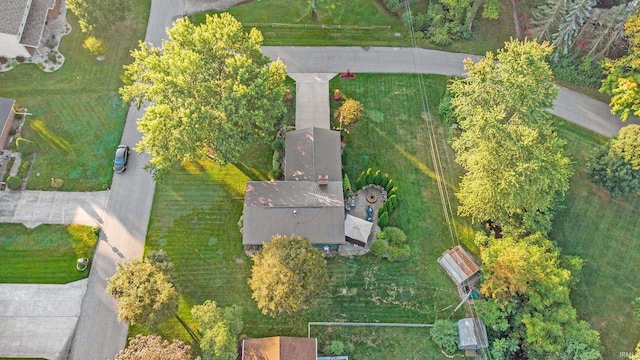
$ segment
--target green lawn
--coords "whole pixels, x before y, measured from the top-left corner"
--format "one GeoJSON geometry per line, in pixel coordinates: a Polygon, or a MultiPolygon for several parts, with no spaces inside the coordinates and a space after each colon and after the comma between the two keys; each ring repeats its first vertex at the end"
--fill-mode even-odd
{"type": "Polygon", "coordinates": [[[110,185],[112,176],[112,160],[115,149],[120,140],[128,107],[123,104],[117,91],[122,83],[120,79],[123,64],[131,62],[130,51],[144,36],[147,24],[150,0],[132,2],[132,10],[127,21],[117,25],[119,30],[108,33],[104,37],[108,49],[106,61],[99,62],[82,47],[83,35],[75,17],[71,12],[67,12],[67,17],[74,31],[62,38],[60,50],[67,59],[61,69],[52,73],[44,73],[34,65],[23,64],[8,72],[0,74],[0,96],[16,99],[19,106],[25,107],[32,113],[23,129],[23,136],[36,141],[38,148],[38,154],[33,167],[33,174],[40,172],[40,176],[31,176],[27,185],[29,189],[50,189],[50,178],[61,178],[65,180],[64,190],[86,191],[91,190],[102,190],[110,185]]]}
{"type": "Polygon", "coordinates": [[[83,272],[76,271],[76,260],[81,257],[92,258],[98,237],[89,226],[73,225],[69,226],[55,225],[41,225],[33,229],[26,229],[22,224],[0,224],[0,267],[0,283],[33,283],[62,284],[82,279],[88,277],[89,269],[83,272]]]}
{"type": "MultiPolygon", "coordinates": [[[[245,334],[254,337],[280,335],[306,336],[306,321],[398,322],[431,323],[437,318],[450,316],[451,309],[439,311],[459,302],[454,286],[436,263],[436,258],[452,245],[443,216],[438,190],[433,178],[424,122],[421,117],[422,105],[410,89],[416,86],[417,77],[413,75],[359,75],[355,80],[335,80],[330,87],[339,86],[344,94],[363,101],[367,110],[367,119],[355,126],[345,152],[345,168],[351,177],[368,166],[378,167],[391,174],[398,187],[400,208],[392,218],[392,223],[406,231],[415,252],[409,262],[391,264],[368,256],[351,259],[339,258],[329,260],[330,281],[317,309],[305,314],[274,319],[261,315],[253,301],[246,281],[250,274],[251,260],[244,255],[237,225],[242,209],[245,182],[249,180],[265,180],[271,161],[270,144],[255,144],[242,163],[221,167],[209,162],[193,164],[172,172],[165,181],[157,185],[145,251],[162,248],[170,255],[176,266],[177,285],[183,295],[179,315],[190,326],[195,326],[188,312],[192,305],[211,299],[223,306],[238,304],[244,308],[245,334]]],[[[453,163],[453,155],[443,140],[438,144],[443,155],[449,187],[457,181],[459,170],[453,163]]],[[[159,332],[167,338],[175,338],[194,343],[176,319],[162,324],[159,332]]],[[[447,78],[439,76],[425,76],[429,98],[434,105],[442,92],[447,78]]],[[[402,334],[406,341],[425,351],[435,351],[422,330],[402,334]]],[[[471,233],[469,223],[458,220],[458,231],[469,239],[471,233]]],[[[372,350],[363,342],[355,350],[358,355],[372,350]]],[[[130,336],[149,329],[131,328],[130,336]]],[[[379,352],[388,346],[379,343],[379,352]]],[[[464,315],[461,310],[454,318],[464,315]]]]}
{"type": "Polygon", "coordinates": [[[637,217],[640,212],[640,199],[637,195],[613,200],[604,189],[593,184],[586,179],[584,166],[587,156],[594,147],[605,142],[605,138],[572,124],[562,122],[559,134],[569,141],[568,148],[576,166],[576,173],[571,180],[571,187],[567,195],[566,208],[558,212],[550,238],[558,242],[564,254],[577,255],[587,261],[580,275],[580,280],[572,294],[571,298],[581,318],[588,320],[600,334],[606,350],[605,359],[618,359],[620,352],[632,352],[640,337],[640,323],[633,317],[631,301],[640,295],[640,267],[640,222],[637,217]]]}

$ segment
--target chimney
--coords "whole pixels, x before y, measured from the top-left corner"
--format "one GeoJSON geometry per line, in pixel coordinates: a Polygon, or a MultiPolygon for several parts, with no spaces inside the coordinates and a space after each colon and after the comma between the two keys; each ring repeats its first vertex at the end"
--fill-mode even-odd
{"type": "Polygon", "coordinates": [[[329,175],[318,175],[318,185],[327,185],[329,181],[328,176],[329,175]]]}

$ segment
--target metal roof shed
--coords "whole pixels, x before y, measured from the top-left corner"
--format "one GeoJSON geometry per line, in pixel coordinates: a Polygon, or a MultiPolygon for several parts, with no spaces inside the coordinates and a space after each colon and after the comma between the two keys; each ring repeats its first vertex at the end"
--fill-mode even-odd
{"type": "Polygon", "coordinates": [[[461,350],[474,350],[488,347],[488,340],[485,326],[481,318],[465,318],[458,321],[459,340],[458,347],[461,350]]]}
{"type": "Polygon", "coordinates": [[[445,251],[441,257],[437,261],[450,277],[457,285],[461,284],[479,271],[479,267],[473,260],[469,254],[459,245],[452,249],[445,251]]]}

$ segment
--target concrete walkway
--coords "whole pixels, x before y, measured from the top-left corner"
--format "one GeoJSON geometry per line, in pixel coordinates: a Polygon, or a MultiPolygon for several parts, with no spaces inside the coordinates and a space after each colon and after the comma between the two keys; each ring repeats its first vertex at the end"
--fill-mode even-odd
{"type": "Polygon", "coordinates": [[[110,191],[86,192],[65,192],[43,191],[0,191],[0,223],[21,223],[30,228],[43,224],[65,224],[102,225],[105,209],[109,199],[110,191]]]}
{"type": "Polygon", "coordinates": [[[0,357],[40,358],[53,359],[66,359],[71,339],[74,333],[80,312],[81,304],[85,291],[87,283],[86,279],[63,285],[2,284],[0,285],[0,357]]]}
{"type": "MultiPolygon", "coordinates": [[[[463,62],[467,57],[475,61],[479,60],[481,56],[458,53],[454,53],[425,49],[400,48],[360,47],[276,47],[264,46],[262,51],[272,59],[279,59],[286,65],[288,73],[337,73],[349,71],[355,73],[414,73],[452,75],[462,76],[465,72],[463,62]]],[[[562,118],[608,137],[615,135],[621,127],[633,123],[640,124],[637,117],[626,122],[622,122],[618,116],[611,114],[609,105],[568,89],[560,87],[559,95],[549,112],[562,118]]]]}

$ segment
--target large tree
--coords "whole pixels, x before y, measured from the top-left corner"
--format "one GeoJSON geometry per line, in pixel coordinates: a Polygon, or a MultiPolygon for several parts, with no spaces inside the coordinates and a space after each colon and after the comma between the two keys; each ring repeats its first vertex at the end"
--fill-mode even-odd
{"type": "Polygon", "coordinates": [[[611,139],[607,144],[597,148],[588,165],[587,172],[587,176],[591,181],[604,187],[610,192],[613,197],[640,192],[640,125],[633,124],[623,127],[615,138],[611,139]]]}
{"type": "Polygon", "coordinates": [[[550,108],[557,93],[550,68],[544,59],[553,51],[549,44],[526,40],[509,42],[495,55],[489,52],[484,60],[474,63],[468,59],[465,64],[468,77],[454,80],[449,87],[452,94],[451,104],[462,131],[460,136],[454,140],[453,147],[456,152],[456,161],[467,171],[461,181],[457,195],[460,201],[459,214],[480,222],[490,220],[500,226],[508,233],[514,234],[524,229],[524,233],[545,232],[550,231],[553,209],[557,201],[568,188],[571,173],[570,162],[563,150],[565,142],[557,137],[546,109],[550,108]]]}
{"type": "Polygon", "coordinates": [[[108,279],[107,292],[116,298],[118,307],[118,317],[120,321],[129,321],[134,324],[156,323],[174,315],[177,307],[178,294],[168,277],[164,272],[147,261],[136,260],[117,263],[117,270],[114,276],[108,279]]]}
{"type": "Polygon", "coordinates": [[[115,360],[163,360],[167,359],[176,360],[191,360],[191,347],[176,339],[171,343],[155,334],[144,336],[139,334],[134,338],[130,338],[128,346],[116,354],[115,360]]]}
{"type": "Polygon", "coordinates": [[[270,243],[265,244],[260,252],[253,257],[254,263],[251,277],[248,282],[253,292],[252,296],[263,313],[274,317],[281,314],[290,314],[308,308],[321,293],[328,279],[327,266],[323,254],[312,246],[308,240],[294,235],[286,237],[275,235],[270,243]]]}
{"type": "Polygon", "coordinates": [[[193,318],[198,321],[202,332],[202,337],[200,340],[200,347],[203,351],[204,360],[234,360],[238,357],[237,346],[237,338],[242,330],[243,326],[242,315],[242,309],[236,305],[220,309],[214,301],[207,300],[201,305],[194,306],[191,311],[193,318]]]}
{"type": "Polygon", "coordinates": [[[284,103],[286,69],[280,61],[273,62],[261,52],[262,34],[254,28],[247,33],[239,22],[228,13],[206,17],[206,22],[198,26],[185,19],[177,20],[172,28],[167,30],[170,39],[159,48],[143,43],[131,53],[135,62],[125,66],[125,72],[130,82],[119,90],[125,102],[135,100],[139,106],[144,101],[148,104],[145,114],[138,121],[138,127],[144,136],[136,149],[151,154],[150,167],[156,178],[161,178],[167,169],[186,160],[200,159],[208,155],[221,163],[237,161],[248,144],[268,137],[285,111],[284,103]]]}
{"type": "Polygon", "coordinates": [[[78,17],[78,19],[82,32],[93,34],[98,33],[102,34],[108,31],[118,22],[124,20],[130,9],[130,0],[66,0],[67,7],[78,17]]]}
{"type": "Polygon", "coordinates": [[[603,66],[607,77],[603,81],[600,91],[611,95],[611,99],[610,104],[612,113],[617,114],[625,121],[633,114],[640,115],[640,13],[636,13],[628,18],[624,26],[624,32],[629,44],[628,54],[617,59],[605,59],[603,66]]]}

